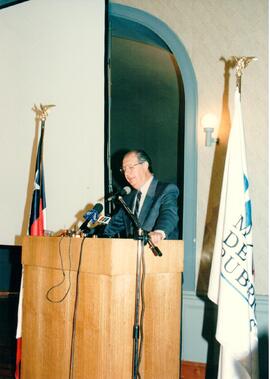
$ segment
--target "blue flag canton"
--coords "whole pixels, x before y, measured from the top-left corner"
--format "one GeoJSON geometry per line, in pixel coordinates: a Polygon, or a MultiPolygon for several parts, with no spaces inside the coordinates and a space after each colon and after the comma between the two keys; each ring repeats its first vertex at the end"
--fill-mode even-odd
{"type": "Polygon", "coordinates": [[[251,202],[249,196],[249,190],[248,192],[249,186],[249,182],[247,177],[244,173],[244,184],[245,202],[245,211],[246,227],[251,226],[252,224],[252,217],[251,206],[251,202]]]}

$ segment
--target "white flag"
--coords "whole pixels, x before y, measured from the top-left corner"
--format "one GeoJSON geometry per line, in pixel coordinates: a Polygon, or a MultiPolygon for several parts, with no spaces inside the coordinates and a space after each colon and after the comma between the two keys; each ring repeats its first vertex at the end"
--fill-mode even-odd
{"type": "Polygon", "coordinates": [[[208,297],[218,305],[218,314],[216,338],[220,344],[219,373],[218,379],[243,379],[250,378],[254,379],[258,377],[257,371],[257,324],[255,314],[256,303],[253,276],[253,254],[251,204],[249,196],[249,184],[246,165],[246,158],[240,96],[238,88],[235,93],[234,116],[228,143],[221,196],[215,243],[208,292],[208,297]]]}

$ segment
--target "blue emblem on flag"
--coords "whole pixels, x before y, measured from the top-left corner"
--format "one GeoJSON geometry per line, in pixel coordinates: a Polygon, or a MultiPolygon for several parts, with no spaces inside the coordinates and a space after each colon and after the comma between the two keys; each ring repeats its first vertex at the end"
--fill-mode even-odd
{"type": "Polygon", "coordinates": [[[246,199],[245,202],[245,211],[246,227],[251,226],[252,224],[251,203],[251,202],[249,198],[248,187],[249,189],[249,183],[248,179],[244,173],[244,190],[246,199]]]}

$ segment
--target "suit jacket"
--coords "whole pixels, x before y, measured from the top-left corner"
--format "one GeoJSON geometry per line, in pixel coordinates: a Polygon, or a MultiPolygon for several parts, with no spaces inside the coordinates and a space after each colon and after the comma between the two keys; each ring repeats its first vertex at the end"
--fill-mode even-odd
{"type": "MultiPolygon", "coordinates": [[[[166,235],[166,239],[179,239],[178,220],[178,213],[177,200],[179,195],[179,191],[177,186],[173,184],[166,184],[160,182],[154,177],[150,185],[143,204],[139,217],[139,222],[142,229],[148,232],[155,230],[163,230],[166,235]]],[[[104,236],[112,237],[118,233],[124,232],[126,237],[132,237],[133,231],[132,221],[123,207],[122,206],[112,218],[109,224],[104,228],[104,236]]],[[[130,209],[132,209],[137,190],[133,190],[130,194],[123,197],[124,200],[130,209]]]]}

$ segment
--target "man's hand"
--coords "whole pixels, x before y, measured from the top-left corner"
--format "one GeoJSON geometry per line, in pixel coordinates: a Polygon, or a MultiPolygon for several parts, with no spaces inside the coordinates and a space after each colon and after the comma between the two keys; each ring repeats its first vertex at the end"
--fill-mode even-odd
{"type": "Polygon", "coordinates": [[[165,233],[162,231],[151,231],[153,232],[149,232],[148,234],[150,238],[153,243],[153,244],[157,244],[157,243],[165,238],[165,233]]]}

